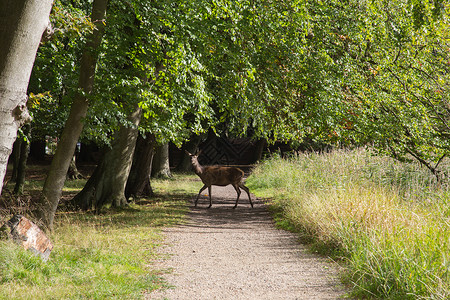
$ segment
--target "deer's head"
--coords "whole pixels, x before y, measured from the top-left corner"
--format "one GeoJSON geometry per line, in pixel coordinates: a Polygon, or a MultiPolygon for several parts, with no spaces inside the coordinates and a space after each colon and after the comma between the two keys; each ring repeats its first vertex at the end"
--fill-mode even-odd
{"type": "Polygon", "coordinates": [[[199,174],[203,172],[202,167],[199,163],[198,160],[198,156],[201,154],[202,150],[198,151],[197,150],[195,154],[192,154],[189,152],[185,150],[186,154],[190,156],[191,160],[191,164],[192,164],[196,173],[199,174]]]}
{"type": "Polygon", "coordinates": [[[196,154],[192,154],[186,150],[185,149],[185,153],[191,157],[191,161],[193,162],[194,160],[197,161],[198,161],[198,158],[202,152],[202,150],[198,150],[194,153],[196,154]]]}

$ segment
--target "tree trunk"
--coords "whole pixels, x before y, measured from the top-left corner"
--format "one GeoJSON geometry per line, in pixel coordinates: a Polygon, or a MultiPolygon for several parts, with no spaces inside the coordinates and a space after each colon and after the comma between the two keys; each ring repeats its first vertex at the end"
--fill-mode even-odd
{"type": "Polygon", "coordinates": [[[104,30],[104,21],[106,17],[107,0],[94,0],[91,18],[96,27],[86,44],[81,60],[80,76],[78,86],[84,92],[75,94],[74,100],[54,157],[39,200],[34,213],[37,222],[51,230],[53,226],[53,220],[62,192],[69,166],[78,140],[83,128],[83,119],[86,115],[89,106],[88,97],[91,93],[93,89],[97,57],[96,50],[100,45],[104,30]]]}
{"type": "Polygon", "coordinates": [[[267,146],[267,141],[265,140],[267,139],[261,138],[257,141],[256,146],[256,148],[254,154],[254,162],[257,162],[262,160],[264,151],[265,150],[267,146]]]}
{"type": "Polygon", "coordinates": [[[23,133],[27,139],[22,138],[19,144],[19,149],[17,149],[19,153],[18,158],[17,164],[14,169],[18,168],[17,169],[16,174],[16,182],[14,190],[14,195],[19,195],[23,194],[23,188],[25,181],[26,167],[28,156],[30,145],[29,140],[31,128],[31,124],[27,124],[23,126],[23,133]]]}
{"type": "Polygon", "coordinates": [[[189,156],[184,152],[187,151],[190,153],[195,153],[202,139],[200,135],[191,135],[190,140],[184,143],[182,149],[183,150],[181,159],[179,163],[176,168],[177,171],[182,172],[188,172],[191,170],[192,166],[190,156],[189,156]]]}
{"type": "MultiPolygon", "coordinates": [[[[18,128],[31,119],[26,108],[27,95],[26,94],[30,76],[39,44],[43,33],[49,23],[49,16],[53,1],[51,0],[0,0],[0,121],[0,181],[2,184],[6,172],[7,162],[12,149],[13,144],[16,138],[18,128]]],[[[0,185],[0,195],[2,190],[3,185],[0,185]]]]}
{"type": "Polygon", "coordinates": [[[68,173],[67,174],[67,178],[70,180],[83,179],[84,177],[78,170],[76,164],[76,157],[75,153],[72,157],[69,167],[68,173]]]}
{"type": "Polygon", "coordinates": [[[20,159],[21,146],[22,142],[22,138],[18,137],[17,137],[13,145],[13,147],[11,155],[10,155],[8,163],[13,165],[12,166],[12,172],[11,177],[8,182],[16,182],[17,179],[18,167],[20,159]]]}
{"type": "Polygon", "coordinates": [[[169,160],[169,144],[168,142],[161,145],[156,148],[156,150],[153,164],[153,168],[151,173],[152,177],[161,178],[171,178],[172,176],[170,169],[169,160]]]}
{"type": "Polygon", "coordinates": [[[72,201],[75,206],[84,210],[95,208],[98,213],[104,205],[108,205],[115,207],[127,206],[127,201],[125,197],[125,188],[132,163],[133,154],[135,149],[138,132],[138,127],[140,120],[142,110],[137,106],[135,110],[128,119],[133,123],[133,127],[126,127],[122,126],[116,134],[112,144],[112,148],[105,153],[102,160],[95,170],[83,189],[72,201]]]}
{"type": "Polygon", "coordinates": [[[133,197],[139,198],[140,197],[153,197],[153,191],[150,182],[150,176],[155,149],[156,140],[154,135],[149,134],[145,139],[142,135],[139,135],[136,143],[136,146],[133,158],[133,162],[126,186],[125,193],[126,198],[133,197]]]}

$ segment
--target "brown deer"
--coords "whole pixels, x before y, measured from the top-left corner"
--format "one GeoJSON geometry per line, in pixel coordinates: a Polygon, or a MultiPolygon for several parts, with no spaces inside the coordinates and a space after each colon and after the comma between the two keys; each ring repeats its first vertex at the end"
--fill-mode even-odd
{"type": "Polygon", "coordinates": [[[239,198],[241,193],[240,188],[242,188],[247,193],[250,203],[250,204],[253,209],[253,205],[248,187],[245,186],[243,182],[244,172],[240,169],[236,167],[218,166],[201,166],[198,161],[198,157],[202,151],[195,153],[197,154],[192,154],[187,151],[185,151],[191,158],[191,162],[195,172],[201,179],[204,185],[200,190],[195,201],[195,207],[197,207],[197,203],[200,195],[202,191],[208,188],[209,199],[210,203],[208,207],[209,209],[212,205],[211,194],[211,185],[226,186],[230,184],[233,186],[237,193],[237,197],[236,202],[233,208],[234,209],[237,207],[239,198]]]}

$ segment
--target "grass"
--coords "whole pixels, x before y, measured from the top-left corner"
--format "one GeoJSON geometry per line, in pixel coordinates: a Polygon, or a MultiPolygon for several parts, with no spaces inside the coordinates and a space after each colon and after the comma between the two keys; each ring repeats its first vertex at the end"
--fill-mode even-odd
{"type": "Polygon", "coordinates": [[[307,241],[312,243],[314,249],[343,260],[346,268],[344,279],[352,288],[352,296],[364,298],[397,299],[450,299],[450,190],[448,184],[435,184],[433,176],[416,164],[402,164],[385,157],[373,156],[369,150],[350,151],[337,151],[326,154],[298,154],[286,159],[270,158],[257,167],[247,181],[248,185],[257,195],[272,199],[271,205],[276,214],[278,224],[284,228],[295,231],[307,241]]]}
{"type": "MultiPolygon", "coordinates": [[[[49,236],[55,246],[47,264],[10,241],[0,240],[0,299],[142,299],[144,294],[165,285],[161,277],[161,271],[151,268],[151,262],[158,258],[156,250],[162,242],[161,228],[183,222],[187,209],[187,201],[195,192],[191,182],[194,176],[177,175],[171,180],[153,180],[152,184],[158,196],[151,199],[142,199],[137,203],[131,204],[129,208],[108,211],[100,215],[77,212],[58,212],[55,221],[55,231],[49,236]]],[[[73,192],[82,187],[82,181],[68,182],[65,192],[73,192]]]]}

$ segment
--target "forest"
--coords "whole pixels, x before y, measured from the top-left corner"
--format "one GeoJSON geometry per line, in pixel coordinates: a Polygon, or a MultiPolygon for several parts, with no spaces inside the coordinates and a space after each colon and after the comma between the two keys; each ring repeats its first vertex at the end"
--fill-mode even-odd
{"type": "Polygon", "coordinates": [[[435,184],[446,184],[448,180],[448,161],[450,153],[450,102],[448,98],[450,70],[450,3],[446,0],[363,0],[247,0],[243,1],[223,0],[170,1],[138,0],[56,0],[34,1],[0,1],[0,158],[0,171],[2,210],[18,206],[23,197],[26,172],[33,155],[45,157],[45,149],[54,146],[43,186],[32,196],[26,214],[49,233],[55,231],[55,216],[62,205],[64,210],[100,213],[111,209],[128,207],[131,199],[147,198],[153,195],[151,172],[162,165],[159,160],[168,160],[168,145],[192,152],[210,135],[227,138],[244,137],[264,145],[284,143],[294,150],[325,151],[332,149],[369,149],[374,156],[388,156],[403,164],[414,163],[427,171],[435,184]],[[80,178],[75,158],[84,150],[98,153],[89,177],[71,198],[61,203],[63,189],[69,177],[80,178]]]}

